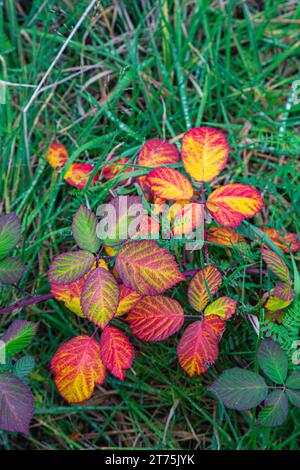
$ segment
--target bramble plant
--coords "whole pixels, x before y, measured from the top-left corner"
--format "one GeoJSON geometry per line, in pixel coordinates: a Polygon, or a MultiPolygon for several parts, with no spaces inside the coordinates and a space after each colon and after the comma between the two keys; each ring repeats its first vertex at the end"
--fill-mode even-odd
{"type": "Polygon", "coordinates": [[[225,370],[221,376],[209,387],[209,391],[213,392],[227,408],[235,409],[240,411],[255,408],[263,402],[265,403],[258,415],[258,424],[262,426],[273,427],[282,425],[287,417],[290,403],[300,409],[300,371],[297,370],[288,375],[288,356],[280,347],[277,343],[271,340],[263,340],[258,349],[257,357],[259,366],[265,375],[272,383],[272,385],[268,385],[263,377],[257,373],[237,367],[231,369],[225,370]]]}

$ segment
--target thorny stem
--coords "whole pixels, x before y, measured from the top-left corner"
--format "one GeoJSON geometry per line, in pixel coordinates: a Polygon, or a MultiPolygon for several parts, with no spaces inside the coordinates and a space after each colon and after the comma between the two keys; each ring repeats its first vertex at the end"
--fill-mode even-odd
{"type": "Polygon", "coordinates": [[[25,307],[29,305],[38,303],[53,298],[53,294],[45,294],[38,296],[34,297],[20,301],[10,306],[5,307],[1,309],[0,310],[0,315],[25,307]]]}

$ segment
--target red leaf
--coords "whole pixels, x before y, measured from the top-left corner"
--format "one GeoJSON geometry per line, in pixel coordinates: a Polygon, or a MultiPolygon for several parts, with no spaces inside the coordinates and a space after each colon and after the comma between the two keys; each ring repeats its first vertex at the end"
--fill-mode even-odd
{"type": "Polygon", "coordinates": [[[217,360],[218,354],[218,343],[224,331],[225,323],[219,316],[212,315],[203,318],[203,321],[197,321],[189,325],[184,332],[178,345],[177,351],[180,365],[185,371],[191,377],[205,373],[209,366],[213,364],[217,360]]]}
{"type": "Polygon", "coordinates": [[[68,153],[64,145],[57,142],[52,142],[49,146],[47,151],[46,154],[46,158],[48,162],[52,168],[62,168],[68,160],[69,158],[68,153]]]}
{"type": "Polygon", "coordinates": [[[209,265],[202,269],[197,272],[192,280],[190,281],[188,289],[188,300],[191,306],[196,310],[200,312],[203,310],[210,300],[210,299],[217,291],[222,282],[222,278],[220,273],[216,267],[209,265]]]}
{"type": "MultiPolygon", "coordinates": [[[[84,189],[87,184],[94,169],[93,165],[86,163],[73,163],[66,172],[64,176],[64,180],[72,186],[79,188],[84,189]]],[[[96,173],[92,179],[89,185],[91,186],[95,184],[98,180],[98,173],[96,173]]]]}
{"type": "Polygon", "coordinates": [[[128,322],[134,334],[140,339],[144,341],[161,341],[176,333],[182,326],[184,322],[184,313],[182,307],[176,300],[162,296],[147,296],[138,302],[132,309],[126,319],[128,322]]]}
{"type": "Polygon", "coordinates": [[[134,351],[133,347],[125,334],[116,327],[106,326],[101,335],[100,341],[101,351],[101,357],[103,362],[109,371],[115,376],[124,382],[125,376],[125,370],[131,367],[134,356],[134,351]]]}
{"type": "Polygon", "coordinates": [[[286,253],[293,252],[297,252],[300,247],[300,243],[298,239],[296,234],[290,232],[278,231],[274,228],[259,227],[260,230],[266,234],[268,238],[274,242],[282,251],[286,253]]]}
{"type": "Polygon", "coordinates": [[[94,339],[86,335],[81,335],[74,338],[60,346],[54,355],[51,361],[51,368],[55,374],[55,383],[61,395],[70,403],[78,403],[88,399],[92,396],[94,389],[96,383],[104,383],[106,372],[100,356],[101,352],[99,343],[94,339]]]}

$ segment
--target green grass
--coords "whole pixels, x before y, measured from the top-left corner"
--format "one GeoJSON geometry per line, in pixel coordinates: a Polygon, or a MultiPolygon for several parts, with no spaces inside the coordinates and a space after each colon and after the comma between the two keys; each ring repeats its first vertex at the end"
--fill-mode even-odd
{"type": "MultiPolygon", "coordinates": [[[[34,1],[32,7],[25,1],[0,0],[5,13],[0,19],[0,78],[14,84],[7,86],[6,103],[0,106],[1,209],[4,213],[15,210],[22,219],[24,235],[22,256],[28,268],[19,288],[37,295],[49,292],[46,273],[53,256],[73,243],[70,229],[71,219],[81,202],[88,202],[93,210],[110,196],[112,186],[115,193],[125,194],[131,191],[123,186],[122,175],[117,183],[103,182],[93,189],[81,191],[73,189],[55,176],[45,160],[46,147],[53,138],[66,144],[72,159],[91,161],[100,169],[107,155],[117,146],[116,155],[130,157],[134,163],[141,144],[149,138],[164,137],[177,143],[185,130],[202,124],[214,126],[227,133],[231,148],[230,162],[215,183],[242,182],[257,187],[264,195],[265,207],[255,222],[299,233],[300,193],[299,182],[300,124],[300,104],[290,107],[293,81],[300,79],[299,60],[300,4],[273,0],[246,2],[235,1],[221,2],[178,0],[99,2],[77,30],[26,113],[26,127],[22,111],[77,23],[88,5],[88,1],[34,1]]],[[[204,377],[189,379],[177,364],[175,348],[178,338],[172,338],[164,343],[146,345],[135,339],[136,358],[124,384],[110,376],[86,406],[68,406],[58,394],[49,370],[49,361],[59,344],[82,332],[92,331],[91,326],[54,301],[29,307],[0,318],[0,330],[4,329],[13,318],[24,318],[39,322],[39,331],[30,350],[38,362],[31,381],[36,401],[36,412],[29,438],[0,432],[0,446],[9,449],[31,448],[36,449],[142,448],[159,449],[299,449],[299,410],[291,409],[288,420],[278,429],[257,428],[253,412],[239,413],[224,409],[206,391],[206,387],[218,373],[228,367],[241,366],[255,367],[256,335],[245,314],[257,312],[254,307],[270,283],[264,276],[252,278],[239,266],[258,263],[253,252],[245,260],[237,250],[229,261],[221,249],[212,251],[211,259],[227,273],[225,291],[239,299],[239,316],[229,324],[221,344],[220,358],[204,377]]],[[[2,305],[9,305],[23,296],[18,290],[2,289],[2,305]]],[[[185,302],[185,293],[179,290],[176,295],[185,302]]]]}

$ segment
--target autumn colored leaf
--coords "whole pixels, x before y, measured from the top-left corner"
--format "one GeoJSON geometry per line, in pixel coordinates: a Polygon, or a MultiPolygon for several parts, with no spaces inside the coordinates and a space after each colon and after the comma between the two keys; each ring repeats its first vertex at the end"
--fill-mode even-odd
{"type": "Polygon", "coordinates": [[[123,282],[126,286],[131,288],[143,295],[155,295],[160,294],[169,289],[179,282],[185,280],[184,275],[180,273],[179,268],[173,257],[166,248],[160,248],[154,240],[143,240],[141,241],[127,241],[120,250],[116,258],[115,267],[123,282]]]}
{"type": "Polygon", "coordinates": [[[137,231],[132,238],[133,239],[146,239],[150,238],[151,239],[156,237],[159,233],[160,229],[160,225],[158,220],[157,220],[153,217],[145,215],[146,216],[142,217],[141,221],[138,227],[137,226],[137,231]]]}
{"type": "Polygon", "coordinates": [[[170,208],[169,214],[173,224],[173,233],[175,237],[187,236],[191,234],[191,232],[197,228],[200,224],[204,222],[204,210],[203,205],[196,203],[186,203],[188,204],[174,203],[170,208]]]}
{"type": "Polygon", "coordinates": [[[68,284],[83,277],[91,268],[94,263],[95,259],[93,255],[89,252],[85,250],[78,250],[76,251],[63,253],[54,258],[52,262],[48,271],[48,279],[49,283],[64,284],[68,284]]]}
{"type": "MultiPolygon", "coordinates": [[[[84,189],[86,186],[91,176],[91,174],[94,170],[94,166],[90,164],[86,163],[75,162],[70,165],[64,176],[64,180],[69,184],[77,188],[84,189]]],[[[96,173],[90,182],[90,186],[94,185],[98,180],[98,173],[96,173]]]]}
{"type": "Polygon", "coordinates": [[[130,311],[139,300],[141,300],[142,296],[137,292],[130,288],[129,288],[123,284],[122,284],[120,285],[119,286],[119,304],[115,316],[121,316],[130,311]]]}
{"type": "Polygon", "coordinates": [[[97,236],[96,229],[98,221],[94,213],[87,208],[83,205],[81,205],[75,215],[73,219],[72,226],[72,232],[75,240],[77,244],[81,249],[90,251],[96,253],[99,249],[101,244],[101,240],[97,236]]]}
{"type": "Polygon", "coordinates": [[[115,314],[116,312],[119,300],[119,289],[116,281],[112,274],[104,268],[98,267],[90,272],[85,281],[81,297],[81,305],[84,315],[95,324],[103,329],[115,314]]]}
{"type": "Polygon", "coordinates": [[[296,234],[290,232],[278,231],[274,228],[259,227],[260,230],[267,235],[267,237],[277,245],[282,251],[286,253],[293,252],[297,252],[300,247],[300,243],[298,239],[296,234]]]}
{"type": "Polygon", "coordinates": [[[172,168],[158,168],[153,170],[147,175],[146,180],[147,185],[150,187],[153,194],[158,197],[167,200],[188,200],[192,198],[193,194],[193,189],[191,184],[189,180],[181,173],[177,170],[172,168]]]}
{"type": "MultiPolygon", "coordinates": [[[[79,316],[84,317],[80,302],[82,292],[86,278],[93,268],[94,270],[96,266],[96,261],[90,271],[78,280],[68,284],[62,285],[51,283],[51,293],[56,300],[64,302],[65,306],[71,311],[79,316]]],[[[109,269],[106,263],[102,258],[98,262],[99,267],[101,267],[107,270],[109,269]]]]}
{"type": "Polygon", "coordinates": [[[191,306],[196,310],[200,312],[203,310],[210,300],[211,298],[217,291],[222,282],[222,278],[220,273],[216,267],[209,265],[202,269],[197,272],[189,284],[188,291],[188,300],[191,306]]]}
{"type": "Polygon", "coordinates": [[[111,164],[105,166],[102,168],[103,176],[106,180],[111,180],[116,177],[119,173],[126,174],[124,173],[129,173],[133,170],[131,169],[133,168],[124,166],[124,165],[128,165],[130,162],[128,158],[123,157],[113,161],[108,162],[111,164]]]}
{"type": "Polygon", "coordinates": [[[228,184],[220,187],[213,191],[209,196],[206,203],[206,207],[218,224],[227,227],[236,227],[246,218],[250,218],[252,217],[263,208],[263,201],[261,196],[255,188],[242,184],[235,183],[233,184],[228,184]]]}
{"type": "Polygon", "coordinates": [[[68,161],[69,157],[66,147],[62,144],[57,142],[52,142],[49,146],[46,153],[46,158],[51,167],[57,169],[62,168],[66,163],[68,161]]]}
{"type": "Polygon", "coordinates": [[[54,355],[51,361],[51,369],[55,374],[55,383],[59,392],[68,403],[78,403],[91,398],[96,384],[102,384],[105,380],[106,372],[105,367],[101,359],[101,348],[99,343],[94,339],[86,335],[81,335],[74,338],[60,346],[54,355]]]}
{"type": "Polygon", "coordinates": [[[176,333],[182,326],[184,322],[184,312],[180,304],[175,300],[168,297],[160,296],[146,296],[133,306],[126,319],[128,322],[134,334],[140,339],[144,341],[161,341],[176,333]]]}
{"type": "Polygon", "coordinates": [[[229,297],[225,296],[224,296],[217,299],[209,305],[206,308],[204,312],[204,316],[215,315],[216,315],[224,319],[224,320],[228,320],[236,311],[237,301],[229,297]]]}
{"type": "Polygon", "coordinates": [[[291,304],[293,300],[295,295],[294,291],[289,284],[283,282],[278,284],[271,290],[270,295],[265,305],[265,307],[268,311],[273,312],[284,308],[291,304]]]}
{"type": "Polygon", "coordinates": [[[264,249],[260,249],[264,261],[266,264],[268,269],[273,272],[274,275],[284,282],[289,283],[290,283],[290,277],[289,270],[286,264],[281,257],[274,252],[270,250],[264,249]]]}
{"type": "Polygon", "coordinates": [[[224,246],[229,247],[236,245],[239,243],[246,243],[245,238],[241,235],[237,233],[231,228],[219,227],[214,226],[209,228],[206,234],[206,241],[212,243],[224,246]]]}
{"type": "Polygon", "coordinates": [[[15,247],[21,238],[21,223],[19,218],[17,217],[15,212],[13,212],[0,217],[0,259],[6,258],[15,247]]]}
{"type": "Polygon", "coordinates": [[[177,352],[180,365],[185,371],[191,377],[205,373],[209,366],[213,364],[217,360],[218,354],[218,343],[224,331],[225,323],[219,316],[212,315],[203,318],[203,321],[197,321],[189,325],[184,332],[177,347],[177,352]]]}
{"type": "Polygon", "coordinates": [[[198,181],[210,182],[214,178],[224,169],[229,155],[229,149],[226,137],[219,131],[210,127],[197,127],[199,128],[194,128],[185,133],[182,140],[181,152],[183,165],[188,174],[193,178],[198,181]]]}
{"type": "Polygon", "coordinates": [[[0,373],[0,429],[10,432],[20,432],[28,436],[29,432],[29,427],[34,411],[34,399],[31,391],[28,385],[26,384],[13,374],[9,373],[0,373]]]}
{"type": "MultiPolygon", "coordinates": [[[[176,146],[165,141],[161,139],[153,139],[147,141],[142,147],[139,153],[138,162],[139,165],[145,167],[150,168],[162,166],[163,167],[168,164],[174,164],[178,163],[180,159],[178,151],[176,146]]],[[[141,185],[143,192],[146,188],[144,187],[147,186],[145,182],[146,176],[140,176],[138,179],[139,184],[141,185]]]]}
{"type": "Polygon", "coordinates": [[[126,335],[122,331],[115,327],[110,326],[106,326],[102,333],[100,338],[101,354],[102,361],[111,373],[122,381],[125,379],[125,371],[131,367],[134,356],[134,349],[126,335]]]}

